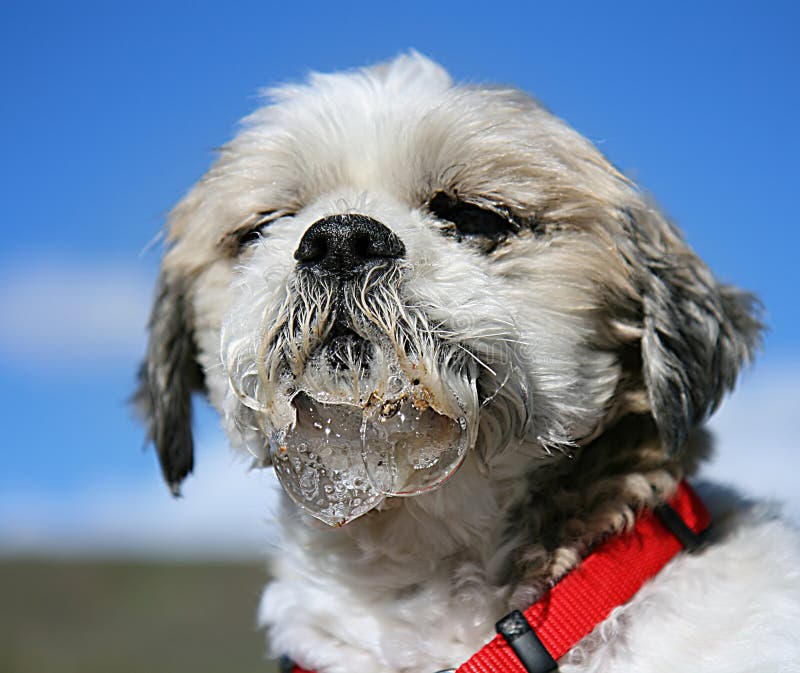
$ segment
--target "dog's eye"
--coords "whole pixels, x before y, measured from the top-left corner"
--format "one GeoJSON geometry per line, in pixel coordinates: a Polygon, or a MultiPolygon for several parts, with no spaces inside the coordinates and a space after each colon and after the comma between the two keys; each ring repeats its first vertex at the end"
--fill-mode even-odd
{"type": "Polygon", "coordinates": [[[238,248],[241,250],[261,239],[264,229],[272,223],[281,218],[294,214],[286,211],[277,210],[275,211],[263,211],[258,213],[254,222],[249,224],[241,229],[238,233],[237,242],[238,248]]]}
{"type": "Polygon", "coordinates": [[[479,236],[498,241],[513,233],[517,233],[521,227],[510,214],[499,210],[494,210],[455,198],[440,191],[431,200],[428,205],[429,210],[438,218],[454,224],[456,234],[463,236],[479,236]]]}

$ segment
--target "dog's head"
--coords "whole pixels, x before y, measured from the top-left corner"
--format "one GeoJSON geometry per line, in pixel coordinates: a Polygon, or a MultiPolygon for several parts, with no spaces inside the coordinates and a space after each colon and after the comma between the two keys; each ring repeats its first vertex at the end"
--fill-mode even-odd
{"type": "Polygon", "coordinates": [[[436,487],[453,473],[468,453],[490,470],[497,455],[524,447],[530,456],[573,452],[629,415],[652,417],[666,452],[679,452],[692,428],[712,411],[756,346],[760,331],[752,296],[718,282],[653,205],[586,140],[518,90],[454,84],[440,67],[415,54],[354,74],[314,75],[307,85],[274,89],[270,104],[254,113],[210,170],[173,212],[138,397],[169,484],[176,490],[192,467],[190,396],[202,390],[223,416],[232,444],[248,449],[262,464],[272,462],[292,498],[328,523],[340,523],[374,507],[386,495],[409,495],[436,487]]]}

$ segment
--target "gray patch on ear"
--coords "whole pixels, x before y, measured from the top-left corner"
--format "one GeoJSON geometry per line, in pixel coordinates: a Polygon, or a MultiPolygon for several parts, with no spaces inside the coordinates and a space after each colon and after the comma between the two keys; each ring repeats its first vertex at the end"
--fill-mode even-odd
{"type": "Polygon", "coordinates": [[[148,440],[155,445],[164,477],[174,495],[180,495],[180,483],[193,469],[192,409],[191,394],[204,388],[204,374],[197,361],[197,349],[193,337],[185,282],[167,280],[163,273],[158,282],[156,297],[149,324],[150,332],[147,353],[138,373],[139,384],[132,401],[146,424],[148,440]]]}
{"type": "Polygon", "coordinates": [[[629,230],[636,249],[627,254],[638,273],[643,313],[642,361],[644,382],[648,392],[653,415],[666,448],[674,452],[682,449],[692,428],[706,419],[717,407],[723,395],[734,387],[741,366],[752,359],[759,344],[763,327],[758,318],[761,306],[755,296],[732,286],[717,284],[710,271],[682,240],[678,232],[653,211],[647,210],[628,217],[629,230]]]}

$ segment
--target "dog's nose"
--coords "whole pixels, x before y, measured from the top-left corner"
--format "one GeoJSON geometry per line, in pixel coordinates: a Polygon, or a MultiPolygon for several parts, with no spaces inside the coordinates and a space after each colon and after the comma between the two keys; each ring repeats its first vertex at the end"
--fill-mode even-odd
{"type": "Polygon", "coordinates": [[[342,275],[357,271],[376,261],[400,259],[405,255],[405,247],[401,240],[387,227],[375,219],[359,214],[342,214],[323,218],[310,226],[303,236],[293,257],[302,265],[342,275]]]}

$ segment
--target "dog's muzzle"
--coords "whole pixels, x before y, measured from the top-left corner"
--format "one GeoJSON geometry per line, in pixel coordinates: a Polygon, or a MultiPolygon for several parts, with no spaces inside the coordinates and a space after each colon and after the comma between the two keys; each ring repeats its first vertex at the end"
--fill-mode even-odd
{"type": "Polygon", "coordinates": [[[388,496],[414,496],[438,487],[459,468],[476,435],[475,372],[470,368],[449,367],[445,378],[436,363],[439,355],[415,348],[408,351],[379,317],[370,322],[365,316],[381,311],[379,306],[348,311],[340,295],[356,295],[352,288],[362,277],[384,278],[371,270],[392,268],[406,253],[402,241],[384,224],[361,214],[345,214],[325,218],[308,227],[295,253],[299,271],[333,289],[333,325],[305,362],[287,363],[296,368],[287,387],[271,383],[274,394],[266,413],[270,460],[285,491],[302,508],[328,525],[340,526],[377,507],[388,496]]]}

